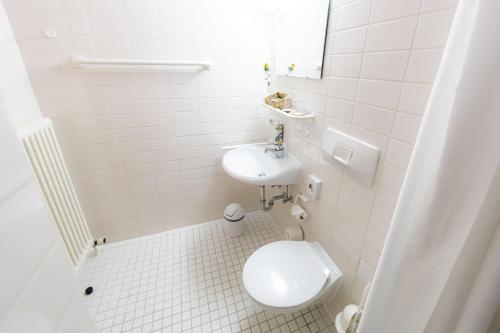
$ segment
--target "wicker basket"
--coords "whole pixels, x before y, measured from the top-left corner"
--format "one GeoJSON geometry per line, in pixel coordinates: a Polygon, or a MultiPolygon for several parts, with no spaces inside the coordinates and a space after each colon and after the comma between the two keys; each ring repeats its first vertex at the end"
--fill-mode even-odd
{"type": "Polygon", "coordinates": [[[268,96],[264,99],[265,103],[273,107],[281,110],[288,109],[292,109],[292,105],[293,106],[291,97],[288,94],[280,92],[278,92],[268,96]]]}

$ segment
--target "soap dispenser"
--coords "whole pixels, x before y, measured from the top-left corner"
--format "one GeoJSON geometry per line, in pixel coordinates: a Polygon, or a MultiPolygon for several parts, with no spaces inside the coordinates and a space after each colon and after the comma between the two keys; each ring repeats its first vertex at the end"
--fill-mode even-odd
{"type": "Polygon", "coordinates": [[[279,123],[275,122],[273,127],[273,131],[272,132],[274,140],[274,144],[278,145],[282,145],[284,141],[284,127],[283,123],[279,123]]]}

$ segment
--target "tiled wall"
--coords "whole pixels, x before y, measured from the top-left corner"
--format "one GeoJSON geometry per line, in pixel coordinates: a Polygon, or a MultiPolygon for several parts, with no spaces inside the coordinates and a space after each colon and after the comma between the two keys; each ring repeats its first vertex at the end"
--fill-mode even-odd
{"type": "Polygon", "coordinates": [[[36,102],[2,3],[0,4],[0,162],[0,253],[2,272],[0,288],[0,332],[10,333],[27,332],[95,332],[93,322],[81,298],[81,291],[75,280],[69,259],[54,226],[38,186],[32,175],[29,164],[14,130],[14,126],[41,117],[36,102]]]}
{"type": "Polygon", "coordinates": [[[266,91],[261,65],[270,59],[269,16],[244,1],[164,0],[133,1],[123,0],[4,0],[14,31],[43,115],[52,118],[93,233],[117,240],[220,218],[225,205],[233,201],[245,203],[249,209],[256,209],[257,195],[255,189],[229,179],[220,168],[221,147],[228,144],[262,140],[265,134],[265,114],[257,105],[266,91]],[[64,64],[75,54],[105,57],[163,58],[177,60],[207,60],[213,63],[212,70],[176,72],[154,69],[76,70],[64,64]],[[47,39],[43,32],[48,28],[56,30],[57,38],[47,39]]]}
{"type": "MultiPolygon", "coordinates": [[[[454,14],[455,0],[334,0],[331,7],[324,75],[323,80],[309,80],[289,78],[278,79],[279,89],[291,92],[306,109],[317,114],[314,121],[287,121],[286,146],[303,162],[305,174],[315,174],[323,180],[321,198],[318,202],[306,204],[311,218],[302,224],[308,239],[319,240],[343,270],[345,277],[337,302],[331,306],[334,311],[338,310],[338,305],[358,301],[365,283],[371,280],[376,267],[416,137],[418,129],[447,38],[454,14]],[[331,126],[380,147],[381,155],[375,182],[372,187],[365,187],[347,175],[320,150],[323,130],[331,126]]],[[[272,212],[274,219],[283,227],[295,224],[290,218],[288,205],[276,205],[272,212]]],[[[297,190],[305,192],[303,180],[297,190]]]]}

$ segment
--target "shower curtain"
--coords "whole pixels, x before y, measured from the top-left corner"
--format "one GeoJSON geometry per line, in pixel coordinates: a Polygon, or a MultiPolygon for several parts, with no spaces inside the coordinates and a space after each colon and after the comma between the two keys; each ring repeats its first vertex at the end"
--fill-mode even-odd
{"type": "Polygon", "coordinates": [[[500,100],[500,0],[461,0],[419,134],[415,148],[396,208],[388,237],[377,269],[358,333],[486,333],[500,302],[500,100]]]}

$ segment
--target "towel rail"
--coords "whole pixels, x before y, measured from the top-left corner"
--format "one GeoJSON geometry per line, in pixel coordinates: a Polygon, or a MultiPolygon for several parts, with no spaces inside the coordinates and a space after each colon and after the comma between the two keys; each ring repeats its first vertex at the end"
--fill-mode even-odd
{"type": "Polygon", "coordinates": [[[201,67],[206,70],[210,69],[212,63],[205,61],[175,61],[171,60],[151,59],[135,59],[113,58],[91,58],[79,55],[73,56],[70,60],[71,63],[77,66],[84,65],[124,65],[167,66],[197,66],[201,67]]]}

